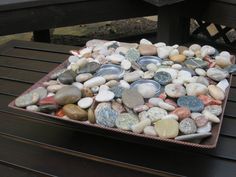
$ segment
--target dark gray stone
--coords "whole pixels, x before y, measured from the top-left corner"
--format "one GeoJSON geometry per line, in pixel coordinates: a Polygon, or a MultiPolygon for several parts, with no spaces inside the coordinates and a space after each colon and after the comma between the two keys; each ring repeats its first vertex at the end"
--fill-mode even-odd
{"type": "Polygon", "coordinates": [[[71,70],[69,70],[65,71],[65,72],[58,76],[58,81],[59,79],[60,83],[65,84],[71,84],[75,81],[76,73],[75,72],[71,70]]]}
{"type": "Polygon", "coordinates": [[[162,71],[161,72],[157,72],[154,77],[154,81],[155,79],[159,84],[164,85],[165,85],[169,84],[172,80],[171,75],[169,73],[162,71]]]}

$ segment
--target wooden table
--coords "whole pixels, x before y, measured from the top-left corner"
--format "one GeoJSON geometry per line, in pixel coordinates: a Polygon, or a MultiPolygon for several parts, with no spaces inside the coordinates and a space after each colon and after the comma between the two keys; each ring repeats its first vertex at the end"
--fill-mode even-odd
{"type": "Polygon", "coordinates": [[[0,47],[0,146],[0,166],[1,176],[15,176],[19,177],[34,176],[60,176],[65,177],[78,176],[82,177],[103,176],[127,177],[144,176],[189,176],[220,177],[225,176],[230,177],[234,177],[236,173],[236,103],[236,77],[234,77],[225,113],[222,130],[217,148],[212,150],[200,150],[160,144],[157,148],[148,146],[148,142],[144,145],[96,135],[92,134],[92,132],[86,133],[79,129],[77,125],[72,123],[66,123],[60,120],[11,109],[7,106],[11,101],[54,68],[68,57],[68,51],[77,47],[18,41],[12,41],[0,47]]]}

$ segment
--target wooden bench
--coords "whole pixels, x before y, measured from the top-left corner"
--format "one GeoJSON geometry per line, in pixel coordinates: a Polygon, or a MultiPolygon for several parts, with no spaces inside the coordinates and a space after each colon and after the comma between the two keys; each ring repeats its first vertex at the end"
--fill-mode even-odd
{"type": "Polygon", "coordinates": [[[181,10],[181,3],[176,3],[183,0],[157,0],[153,1],[147,0],[148,2],[141,0],[136,1],[130,0],[54,0],[0,0],[0,36],[5,35],[25,32],[34,31],[34,41],[50,42],[50,34],[49,29],[53,28],[76,25],[79,24],[91,23],[110,20],[114,20],[155,15],[159,14],[160,23],[158,25],[159,29],[158,37],[158,41],[173,42],[180,42],[179,39],[182,39],[181,32],[183,25],[179,23],[178,15],[181,10]],[[178,36],[172,34],[173,30],[180,33],[178,36]],[[172,13],[166,13],[166,7],[172,11],[172,13]]]}
{"type": "Polygon", "coordinates": [[[94,132],[83,132],[82,128],[75,124],[27,112],[18,111],[7,107],[8,104],[33,84],[66,59],[69,55],[68,51],[78,47],[18,41],[12,41],[0,47],[0,80],[1,84],[0,89],[0,166],[1,176],[5,176],[30,177],[35,176],[39,177],[46,176],[74,177],[78,176],[83,177],[105,176],[120,177],[140,177],[163,176],[220,177],[224,176],[231,177],[235,177],[236,171],[235,165],[236,163],[236,98],[236,75],[233,79],[225,114],[219,142],[216,149],[210,150],[200,150],[162,144],[154,148],[148,145],[142,145],[137,142],[126,142],[118,137],[104,137],[92,134],[94,132]]]}

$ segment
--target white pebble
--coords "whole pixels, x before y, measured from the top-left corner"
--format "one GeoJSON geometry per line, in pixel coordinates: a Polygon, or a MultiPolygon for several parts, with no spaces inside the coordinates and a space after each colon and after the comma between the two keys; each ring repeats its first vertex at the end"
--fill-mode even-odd
{"type": "Polygon", "coordinates": [[[143,132],[143,131],[146,126],[150,126],[151,124],[151,120],[149,119],[143,119],[143,120],[139,122],[139,123],[132,126],[131,128],[134,133],[139,133],[139,134],[143,132]]]}
{"type": "Polygon", "coordinates": [[[78,106],[82,108],[82,109],[86,109],[90,107],[92,105],[93,101],[94,100],[90,97],[84,97],[86,98],[82,98],[82,99],[78,101],[78,106]]]}
{"type": "Polygon", "coordinates": [[[126,81],[124,80],[120,80],[120,86],[124,88],[129,89],[130,88],[130,84],[126,81]]]}
{"type": "Polygon", "coordinates": [[[141,39],[140,42],[140,44],[151,45],[152,45],[152,42],[146,39],[141,39]]]}
{"type": "Polygon", "coordinates": [[[26,107],[26,110],[30,111],[35,112],[39,111],[39,107],[36,105],[30,105],[26,107]]]}
{"type": "Polygon", "coordinates": [[[180,70],[182,69],[182,65],[178,64],[173,64],[172,67],[173,69],[180,70]]]}
{"type": "Polygon", "coordinates": [[[98,102],[106,102],[111,101],[114,97],[115,96],[114,93],[108,90],[103,90],[99,91],[98,95],[96,95],[95,100],[98,102]]]}
{"type": "Polygon", "coordinates": [[[75,82],[71,85],[73,85],[79,89],[82,90],[84,86],[83,84],[78,82],[75,82]]]}
{"type": "Polygon", "coordinates": [[[217,87],[219,87],[224,93],[229,86],[229,83],[227,79],[224,79],[220,81],[217,85],[217,87]]]}
{"type": "Polygon", "coordinates": [[[125,59],[125,61],[124,59],[121,63],[121,68],[126,69],[124,70],[129,70],[131,67],[131,62],[130,61],[125,59]]]}
{"type": "Polygon", "coordinates": [[[144,134],[152,136],[157,136],[157,134],[154,127],[152,126],[146,126],[143,131],[144,133],[144,134]]]}

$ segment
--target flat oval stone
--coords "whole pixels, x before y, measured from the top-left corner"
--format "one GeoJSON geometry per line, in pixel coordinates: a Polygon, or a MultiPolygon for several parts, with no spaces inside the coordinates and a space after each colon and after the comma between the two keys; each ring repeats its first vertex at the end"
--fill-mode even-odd
{"type": "Polygon", "coordinates": [[[112,109],[113,109],[119,113],[119,114],[125,112],[126,111],[123,105],[120,103],[116,101],[112,101],[112,109]]]}
{"type": "Polygon", "coordinates": [[[88,80],[84,83],[84,86],[90,88],[97,86],[99,86],[105,84],[106,80],[102,77],[100,76],[96,77],[95,77],[88,80]]]}
{"type": "Polygon", "coordinates": [[[143,98],[150,98],[156,95],[157,91],[158,91],[157,88],[152,84],[144,83],[137,86],[137,91],[141,94],[143,98]]]}
{"type": "Polygon", "coordinates": [[[68,104],[63,107],[63,111],[67,117],[68,116],[70,119],[82,121],[86,121],[88,118],[88,113],[84,110],[79,107],[79,106],[72,104],[68,104]]]}
{"type": "Polygon", "coordinates": [[[186,56],[181,54],[177,55],[170,56],[170,60],[174,61],[175,62],[181,63],[185,61],[186,60],[186,56]]]}
{"type": "Polygon", "coordinates": [[[154,77],[154,81],[155,80],[162,85],[166,85],[170,83],[172,80],[172,78],[170,74],[164,71],[159,71],[161,72],[157,72],[154,77]]]}
{"type": "Polygon", "coordinates": [[[195,70],[196,74],[198,74],[200,76],[206,76],[206,71],[205,70],[200,68],[196,68],[195,70]]]}
{"type": "Polygon", "coordinates": [[[179,98],[178,98],[177,102],[178,106],[182,107],[186,107],[190,109],[191,111],[196,112],[200,112],[204,109],[204,105],[203,102],[196,97],[194,96],[183,96],[179,98]]]}
{"type": "Polygon", "coordinates": [[[220,120],[217,116],[206,110],[202,112],[205,117],[210,121],[214,123],[219,123],[220,121],[220,120]]]}
{"type": "Polygon", "coordinates": [[[197,130],[196,124],[195,124],[194,120],[190,119],[191,118],[187,118],[183,120],[182,120],[179,125],[179,130],[184,134],[192,134],[196,132],[197,130]]]}
{"type": "Polygon", "coordinates": [[[49,85],[47,88],[48,91],[54,93],[58,91],[64,87],[66,85],[55,84],[57,85],[49,85]]]}
{"type": "Polygon", "coordinates": [[[214,85],[209,85],[208,88],[210,94],[214,99],[219,100],[224,100],[225,96],[225,93],[218,87],[214,85]]]}
{"type": "Polygon", "coordinates": [[[211,105],[207,106],[203,109],[206,110],[217,116],[219,116],[222,112],[222,107],[219,105],[211,105]]]}
{"type": "Polygon", "coordinates": [[[30,111],[35,112],[39,111],[39,107],[36,105],[30,105],[26,107],[26,110],[30,111]]]}
{"type": "Polygon", "coordinates": [[[81,97],[81,92],[77,87],[73,86],[66,86],[64,87],[57,92],[54,97],[56,102],[61,105],[64,105],[77,102],[81,97]]]}
{"type": "Polygon", "coordinates": [[[163,117],[164,117],[168,114],[167,111],[161,108],[157,107],[153,107],[151,108],[147,111],[148,117],[148,119],[150,119],[152,123],[153,123],[161,119],[163,119],[163,117]]]}
{"type": "Polygon", "coordinates": [[[124,79],[125,81],[129,82],[133,82],[140,79],[142,75],[141,72],[137,71],[132,71],[134,72],[126,73],[125,72],[124,79]]]}
{"type": "Polygon", "coordinates": [[[46,88],[42,87],[39,87],[31,91],[31,93],[37,93],[38,94],[40,98],[38,99],[42,99],[46,97],[48,92],[46,88]]]}
{"type": "Polygon", "coordinates": [[[207,133],[211,131],[212,129],[212,123],[210,122],[209,121],[206,125],[197,129],[197,133],[207,133]]]}
{"type": "Polygon", "coordinates": [[[92,108],[89,108],[88,111],[88,121],[93,124],[96,123],[96,120],[94,112],[92,108]]]}
{"type": "Polygon", "coordinates": [[[139,123],[139,119],[138,118],[135,114],[129,113],[121,113],[116,120],[116,122],[115,123],[117,128],[124,130],[131,130],[131,127],[136,124],[139,123]]]}
{"type": "Polygon", "coordinates": [[[58,76],[58,81],[59,79],[60,83],[65,84],[72,84],[74,82],[76,75],[76,73],[71,70],[68,70],[58,76]]]}
{"type": "Polygon", "coordinates": [[[184,63],[187,67],[192,69],[195,70],[197,68],[204,68],[208,66],[208,63],[207,62],[200,59],[190,58],[191,59],[187,59],[184,63]]]}
{"type": "Polygon", "coordinates": [[[199,116],[197,116],[194,120],[197,126],[198,127],[202,127],[206,125],[208,121],[208,119],[203,115],[199,116]]]}
{"type": "Polygon", "coordinates": [[[229,73],[225,70],[224,70],[217,68],[209,68],[207,71],[207,76],[213,80],[216,81],[220,81],[226,78],[227,76],[228,78],[229,73]]]}
{"type": "Polygon", "coordinates": [[[45,98],[44,98],[40,100],[39,99],[38,105],[49,105],[49,104],[53,105],[57,104],[54,98],[54,96],[50,96],[45,98]]]}
{"type": "Polygon", "coordinates": [[[145,128],[146,127],[151,125],[151,121],[148,119],[144,119],[142,120],[138,123],[131,126],[132,131],[135,133],[140,133],[138,134],[142,133],[145,128]]]}
{"type": "Polygon", "coordinates": [[[155,130],[154,126],[146,126],[143,131],[145,135],[153,136],[157,136],[157,132],[155,130]]]}
{"type": "Polygon", "coordinates": [[[121,98],[122,94],[125,89],[126,88],[124,88],[120,86],[114,86],[110,88],[110,91],[114,93],[116,99],[117,98],[121,98]]]}
{"type": "Polygon", "coordinates": [[[157,49],[154,45],[140,44],[139,46],[139,50],[140,54],[144,56],[148,56],[157,55],[157,49]]]}
{"type": "Polygon", "coordinates": [[[177,121],[173,119],[163,119],[161,120],[156,122],[155,125],[155,129],[160,138],[174,138],[178,136],[179,132],[179,125],[177,121]]]}
{"type": "Polygon", "coordinates": [[[165,86],[165,92],[169,97],[176,98],[183,96],[186,94],[186,91],[184,87],[180,84],[169,84],[165,86]]]}
{"type": "Polygon", "coordinates": [[[40,98],[38,93],[32,92],[34,93],[31,93],[25,94],[19,97],[15,100],[15,105],[18,107],[24,107],[35,104],[38,102],[39,98],[40,98]]]}
{"type": "Polygon", "coordinates": [[[146,111],[150,108],[146,105],[139,105],[141,106],[137,106],[133,108],[134,112],[138,113],[141,112],[146,111]]]}
{"type": "Polygon", "coordinates": [[[76,76],[76,81],[79,82],[84,82],[92,78],[94,76],[90,73],[85,73],[81,74],[78,74],[80,75],[76,76]]]}
{"type": "Polygon", "coordinates": [[[131,62],[137,61],[140,56],[140,52],[136,49],[134,48],[130,48],[127,52],[125,56],[125,58],[131,62]]]}
{"type": "Polygon", "coordinates": [[[189,108],[185,107],[179,107],[177,108],[173,111],[170,113],[173,114],[177,115],[180,120],[182,120],[186,118],[190,117],[191,113],[189,108]]]}
{"type": "Polygon", "coordinates": [[[89,97],[87,97],[80,99],[78,102],[78,106],[83,109],[87,109],[88,108],[92,105],[93,101],[93,98],[89,97]]]}
{"type": "Polygon", "coordinates": [[[56,111],[57,109],[58,111],[59,106],[54,104],[52,105],[40,105],[39,107],[39,111],[45,113],[51,113],[56,111]]]}
{"type": "Polygon", "coordinates": [[[118,112],[117,112],[109,107],[102,107],[100,108],[95,111],[96,123],[103,126],[112,128],[113,127],[115,126],[115,123],[118,116],[118,112]]]}
{"type": "Polygon", "coordinates": [[[139,93],[135,90],[131,89],[127,89],[125,90],[124,90],[122,94],[122,98],[124,105],[128,107],[128,108],[132,108],[132,109],[137,106],[142,105],[144,104],[144,100],[140,93],[139,93]]]}
{"type": "Polygon", "coordinates": [[[78,74],[85,73],[94,73],[100,68],[100,64],[96,62],[90,62],[86,64],[84,65],[86,66],[84,66],[77,71],[78,74]]]}
{"type": "Polygon", "coordinates": [[[204,85],[199,83],[188,83],[186,87],[187,95],[192,96],[197,96],[206,94],[208,92],[208,88],[204,85]]]}
{"type": "Polygon", "coordinates": [[[99,91],[98,95],[96,95],[95,100],[98,102],[107,102],[112,100],[115,96],[116,95],[112,92],[108,90],[103,90],[99,91]]]}

